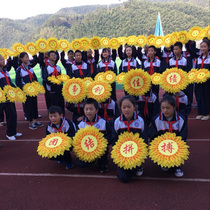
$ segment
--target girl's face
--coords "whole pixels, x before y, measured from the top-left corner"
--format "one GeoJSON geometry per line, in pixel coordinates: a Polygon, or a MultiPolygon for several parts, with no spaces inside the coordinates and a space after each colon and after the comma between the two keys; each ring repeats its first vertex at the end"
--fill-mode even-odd
{"type": "Polygon", "coordinates": [[[161,105],[161,111],[164,115],[166,118],[170,118],[174,115],[175,107],[174,107],[171,105],[166,101],[164,102],[162,102],[161,105]]]}
{"type": "Polygon", "coordinates": [[[102,53],[103,58],[108,58],[109,56],[109,51],[107,50],[102,53]]]}
{"type": "Polygon", "coordinates": [[[207,43],[203,43],[205,42],[201,43],[200,48],[202,54],[207,54],[209,49],[208,50],[208,46],[207,43]]]}
{"type": "Polygon", "coordinates": [[[121,110],[122,114],[126,117],[127,120],[131,120],[133,116],[134,112],[136,108],[130,101],[131,100],[126,99],[124,100],[123,101],[121,105],[121,110]]]}
{"type": "Polygon", "coordinates": [[[74,53],[73,52],[69,52],[68,57],[71,61],[72,60],[74,59],[74,53]]]}
{"type": "Polygon", "coordinates": [[[26,65],[29,63],[29,57],[26,53],[23,58],[21,58],[22,63],[26,65]]]}
{"type": "Polygon", "coordinates": [[[1,67],[5,66],[5,62],[4,58],[0,55],[0,67],[1,67]]]}
{"type": "Polygon", "coordinates": [[[129,59],[132,55],[132,48],[131,47],[127,47],[126,50],[126,54],[128,58],[129,56],[129,59]]]}

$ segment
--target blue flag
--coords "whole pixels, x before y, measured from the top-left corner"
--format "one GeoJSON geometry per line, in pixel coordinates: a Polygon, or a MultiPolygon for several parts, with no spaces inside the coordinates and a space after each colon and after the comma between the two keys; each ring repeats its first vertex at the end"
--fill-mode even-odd
{"type": "Polygon", "coordinates": [[[157,36],[164,36],[163,33],[162,25],[160,17],[160,13],[158,11],[158,15],[155,29],[154,35],[157,36]]]}

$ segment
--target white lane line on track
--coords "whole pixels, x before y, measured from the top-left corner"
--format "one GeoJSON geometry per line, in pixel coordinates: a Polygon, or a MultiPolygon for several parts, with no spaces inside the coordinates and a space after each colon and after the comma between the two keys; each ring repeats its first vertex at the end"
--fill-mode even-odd
{"type": "MultiPolygon", "coordinates": [[[[62,177],[81,178],[90,178],[107,179],[117,179],[117,176],[111,175],[94,175],[76,174],[60,174],[42,173],[0,173],[0,176],[13,176],[32,177],[62,177]]],[[[136,179],[150,181],[165,181],[188,182],[210,182],[210,179],[198,178],[165,178],[147,177],[143,177],[139,178],[135,177],[133,178],[136,179]]]]}

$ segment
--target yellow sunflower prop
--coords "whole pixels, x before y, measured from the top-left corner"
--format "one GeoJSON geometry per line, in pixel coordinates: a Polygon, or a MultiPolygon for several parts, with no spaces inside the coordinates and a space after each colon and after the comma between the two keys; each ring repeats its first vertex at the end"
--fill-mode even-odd
{"type": "Polygon", "coordinates": [[[87,51],[89,48],[90,50],[90,40],[86,37],[84,37],[80,39],[81,44],[82,46],[82,50],[87,51]]]}
{"type": "Polygon", "coordinates": [[[117,38],[120,45],[124,45],[125,44],[127,40],[126,37],[119,37],[117,38]]]}
{"type": "Polygon", "coordinates": [[[207,28],[207,38],[210,39],[210,24],[207,28]]]}
{"type": "Polygon", "coordinates": [[[61,51],[65,51],[65,52],[69,50],[70,48],[70,44],[67,40],[63,39],[61,40],[59,40],[58,43],[58,47],[61,51]]]}
{"type": "Polygon", "coordinates": [[[178,33],[178,41],[182,42],[182,44],[186,44],[188,41],[188,33],[186,31],[182,31],[178,33]]]}
{"type": "Polygon", "coordinates": [[[40,39],[36,41],[37,49],[38,47],[39,52],[42,52],[43,53],[48,51],[48,41],[44,39],[40,39]]]}
{"type": "Polygon", "coordinates": [[[2,103],[6,102],[5,92],[0,88],[0,103],[2,103]]]}
{"type": "Polygon", "coordinates": [[[163,37],[159,36],[155,38],[154,45],[156,48],[160,48],[163,44],[163,37]]]}
{"type": "Polygon", "coordinates": [[[57,79],[61,81],[62,82],[67,82],[65,81],[69,80],[70,77],[69,76],[65,74],[60,74],[62,75],[57,76],[57,79]]]}
{"type": "Polygon", "coordinates": [[[121,43],[119,43],[117,38],[112,38],[110,41],[110,46],[112,49],[116,49],[119,48],[120,44],[121,43]]]}
{"type": "Polygon", "coordinates": [[[171,35],[169,34],[170,35],[166,35],[163,40],[163,45],[166,47],[170,47],[171,45],[171,35]]]}
{"type": "Polygon", "coordinates": [[[93,81],[94,80],[90,77],[85,77],[83,80],[87,86],[88,87],[93,81]]]}
{"type": "Polygon", "coordinates": [[[44,86],[39,83],[40,82],[34,81],[33,83],[37,86],[38,92],[42,94],[45,94],[45,90],[44,86]]]}
{"type": "Polygon", "coordinates": [[[82,128],[79,130],[78,131],[73,139],[73,149],[75,154],[81,161],[88,162],[92,162],[98,158],[99,158],[105,153],[107,146],[108,143],[106,139],[104,138],[102,133],[96,128],[92,126],[87,126],[89,127],[82,128]]]}
{"type": "Polygon", "coordinates": [[[14,103],[16,100],[16,88],[13,87],[9,85],[5,85],[7,86],[4,86],[4,91],[6,95],[7,100],[14,103]]]}
{"type": "Polygon", "coordinates": [[[136,37],[137,41],[136,45],[139,47],[144,47],[146,44],[147,40],[145,36],[140,35],[139,37],[138,35],[137,39],[136,37]]]}
{"type": "Polygon", "coordinates": [[[188,35],[189,39],[192,40],[200,40],[201,38],[200,33],[201,35],[202,28],[197,26],[193,27],[189,30],[188,35]]]}
{"type": "Polygon", "coordinates": [[[39,142],[39,145],[37,149],[38,154],[44,158],[45,157],[50,158],[55,157],[55,158],[60,155],[63,155],[65,150],[67,150],[68,151],[72,145],[72,139],[65,134],[63,133],[52,133],[48,135],[39,142]]]}
{"type": "Polygon", "coordinates": [[[207,69],[201,69],[197,71],[196,71],[194,75],[195,83],[205,83],[210,77],[210,71],[207,69]]]}
{"type": "Polygon", "coordinates": [[[151,34],[151,36],[150,34],[147,38],[147,45],[149,45],[150,46],[155,44],[155,41],[156,37],[155,36],[151,34]]]}
{"type": "Polygon", "coordinates": [[[134,69],[125,74],[123,85],[126,92],[127,92],[131,95],[136,96],[143,95],[147,92],[149,91],[151,83],[151,79],[149,74],[141,69],[134,69]]]}
{"type": "Polygon", "coordinates": [[[159,85],[161,80],[161,74],[159,73],[153,73],[155,74],[151,75],[151,80],[154,85],[159,85]]]}
{"type": "Polygon", "coordinates": [[[127,44],[132,46],[137,44],[137,37],[135,36],[130,36],[128,37],[127,38],[127,44]]]}
{"type": "Polygon", "coordinates": [[[73,51],[80,50],[82,49],[82,47],[81,43],[79,39],[74,39],[71,43],[71,47],[73,51]]]}
{"type": "Polygon", "coordinates": [[[178,35],[180,35],[176,32],[173,32],[171,35],[171,44],[174,45],[178,40],[178,35]]]}
{"type": "Polygon", "coordinates": [[[204,37],[208,37],[208,33],[207,26],[205,29],[204,27],[200,33],[200,38],[203,39],[204,37]]]}
{"type": "Polygon", "coordinates": [[[12,50],[5,48],[3,49],[6,54],[6,55],[11,56],[16,56],[16,53],[12,50]]]}
{"type": "Polygon", "coordinates": [[[148,152],[147,151],[147,146],[142,138],[140,138],[138,133],[135,134],[127,132],[125,132],[119,136],[118,140],[114,146],[111,152],[111,156],[113,160],[113,162],[119,166],[120,168],[124,168],[126,170],[135,168],[141,166],[144,162],[147,157],[148,152]]]}
{"type": "Polygon", "coordinates": [[[48,76],[48,81],[49,81],[54,84],[60,85],[62,82],[60,79],[57,78],[60,78],[53,75],[49,77],[48,76]]]}
{"type": "Polygon", "coordinates": [[[104,102],[110,97],[111,93],[111,85],[108,83],[104,81],[95,81],[91,83],[88,87],[87,97],[89,98],[93,98],[94,99],[98,102],[100,103],[104,102]]]}
{"type": "Polygon", "coordinates": [[[35,56],[38,52],[37,45],[31,42],[28,42],[25,46],[26,51],[33,56],[34,54],[35,56]]]}
{"type": "Polygon", "coordinates": [[[189,84],[196,82],[195,81],[195,73],[196,73],[198,69],[190,69],[192,70],[187,73],[188,74],[188,78],[189,84]]]}
{"type": "Polygon", "coordinates": [[[101,38],[101,47],[104,48],[109,48],[111,44],[109,39],[105,37],[101,38]]]}
{"type": "Polygon", "coordinates": [[[25,94],[20,88],[16,88],[16,102],[23,103],[25,103],[26,99],[26,95],[25,94]]]}
{"type": "Polygon", "coordinates": [[[48,46],[49,50],[53,50],[54,51],[58,50],[59,46],[58,41],[55,37],[52,37],[48,39],[47,42],[48,42],[48,46]]]}
{"type": "Polygon", "coordinates": [[[103,76],[105,81],[111,84],[111,83],[115,82],[116,76],[116,74],[112,71],[106,71],[103,76]]]}
{"type": "Polygon", "coordinates": [[[36,83],[34,82],[30,83],[26,83],[23,87],[23,90],[26,95],[32,97],[33,97],[37,96],[39,92],[39,88],[38,88],[36,83]]]}
{"type": "Polygon", "coordinates": [[[23,45],[20,43],[15,43],[12,48],[13,48],[14,51],[18,54],[22,53],[20,52],[25,52],[26,51],[24,45],[23,45]]]}
{"type": "Polygon", "coordinates": [[[118,76],[117,74],[116,81],[117,83],[122,84],[123,84],[124,78],[126,73],[125,72],[121,72],[118,76]]]}
{"type": "Polygon", "coordinates": [[[165,69],[167,70],[162,73],[160,84],[163,89],[167,92],[174,93],[180,92],[180,91],[185,89],[187,86],[189,82],[188,81],[188,76],[186,72],[181,69],[176,68],[172,68],[170,69],[165,69]]]}
{"type": "Polygon", "coordinates": [[[0,54],[5,60],[7,57],[7,55],[4,49],[0,49],[0,54]]]}
{"type": "Polygon", "coordinates": [[[188,150],[189,146],[187,146],[185,142],[182,140],[180,136],[176,136],[176,135],[177,134],[168,132],[156,138],[150,143],[149,150],[149,157],[156,163],[162,167],[168,167],[168,168],[177,166],[177,167],[184,163],[184,160],[187,160],[189,155],[189,151],[188,150]]]}
{"type": "Polygon", "coordinates": [[[101,72],[97,74],[94,79],[96,82],[98,80],[103,81],[104,77],[104,72],[101,72]]]}
{"type": "Polygon", "coordinates": [[[65,82],[62,89],[62,93],[64,97],[65,100],[70,103],[78,103],[82,101],[86,97],[86,93],[87,89],[86,85],[83,81],[82,79],[78,78],[72,78],[65,82]]]}
{"type": "Polygon", "coordinates": [[[101,45],[101,42],[100,37],[95,36],[91,38],[90,43],[91,48],[95,50],[99,49],[101,45]]]}

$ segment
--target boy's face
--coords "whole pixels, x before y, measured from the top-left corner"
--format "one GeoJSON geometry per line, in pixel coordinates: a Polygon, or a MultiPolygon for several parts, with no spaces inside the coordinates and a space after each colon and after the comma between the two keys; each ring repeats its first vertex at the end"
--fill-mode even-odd
{"type": "Polygon", "coordinates": [[[108,50],[104,51],[102,54],[103,58],[108,58],[110,53],[109,52],[108,50]]]}
{"type": "Polygon", "coordinates": [[[150,57],[154,57],[156,53],[156,52],[152,47],[148,49],[148,56],[150,57]]]}
{"type": "Polygon", "coordinates": [[[49,60],[53,62],[55,62],[57,58],[57,55],[55,53],[51,52],[49,56],[49,60]]]}
{"type": "Polygon", "coordinates": [[[74,59],[74,53],[73,52],[69,52],[68,57],[71,61],[72,60],[74,59]]]}
{"type": "Polygon", "coordinates": [[[53,113],[49,113],[49,118],[50,122],[56,125],[60,125],[61,119],[63,116],[63,114],[61,114],[61,115],[57,112],[53,113]]]}
{"type": "Polygon", "coordinates": [[[75,53],[75,58],[76,62],[81,62],[82,58],[82,56],[80,52],[76,52],[78,53],[75,53]]]}
{"type": "Polygon", "coordinates": [[[1,67],[5,66],[5,62],[4,58],[0,55],[0,67],[1,67]]]}
{"type": "Polygon", "coordinates": [[[90,58],[92,57],[92,50],[90,48],[87,52],[87,57],[90,58]]]}
{"type": "Polygon", "coordinates": [[[174,55],[176,56],[180,56],[182,51],[179,47],[180,46],[174,46],[173,51],[174,55]]]}
{"type": "Polygon", "coordinates": [[[89,121],[92,121],[97,113],[98,111],[99,110],[95,108],[94,104],[86,104],[84,108],[84,113],[86,117],[87,117],[89,121]]]}

